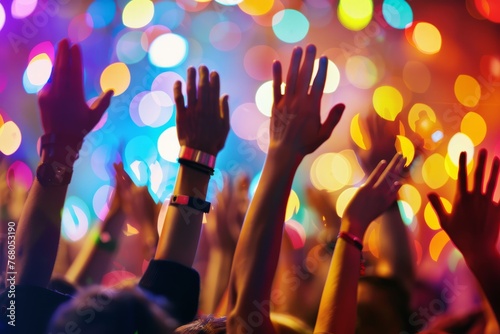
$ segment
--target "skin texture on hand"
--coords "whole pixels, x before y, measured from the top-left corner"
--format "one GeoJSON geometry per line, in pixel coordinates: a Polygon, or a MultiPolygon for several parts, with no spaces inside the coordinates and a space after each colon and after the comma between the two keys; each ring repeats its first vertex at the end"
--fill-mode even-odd
{"type": "Polygon", "coordinates": [[[330,111],[326,120],[322,124],[320,117],[320,105],[325,84],[328,62],[327,57],[320,57],[319,62],[319,68],[311,87],[310,85],[316,53],[316,47],[310,44],[306,49],[304,61],[301,67],[302,49],[297,47],[293,50],[289,69],[286,80],[285,95],[281,94],[282,76],[282,70],[280,61],[275,61],[273,65],[273,81],[274,101],[271,120],[269,153],[276,151],[290,154],[292,158],[301,159],[306,155],[314,151],[329,138],[334,128],[339,122],[345,108],[344,104],[337,104],[330,111]]]}
{"type": "Polygon", "coordinates": [[[500,321],[500,271],[500,254],[497,248],[500,228],[500,205],[494,198],[499,176],[500,162],[499,156],[494,158],[488,180],[485,174],[485,170],[487,158],[487,151],[483,149],[478,153],[477,165],[474,175],[474,183],[471,190],[469,190],[467,176],[467,159],[466,152],[460,153],[457,189],[451,213],[447,213],[437,193],[430,193],[428,197],[438,216],[440,224],[451,240],[464,257],[465,261],[478,281],[495,315],[497,322],[500,321]]]}
{"type": "Polygon", "coordinates": [[[210,154],[215,155],[223,148],[228,134],[230,125],[229,120],[228,96],[225,95],[219,98],[220,92],[220,81],[218,73],[214,71],[209,74],[207,66],[200,66],[198,71],[199,75],[198,86],[196,86],[196,70],[191,66],[187,71],[187,105],[185,105],[184,97],[181,90],[181,82],[177,81],[174,85],[174,94],[177,111],[176,114],[176,120],[177,132],[180,145],[203,151],[210,154]]]}
{"type": "Polygon", "coordinates": [[[496,250],[500,226],[500,205],[493,199],[499,174],[500,158],[494,157],[491,171],[484,191],[483,183],[486,179],[485,170],[487,155],[487,151],[483,149],[479,152],[476,170],[474,176],[474,183],[471,190],[468,190],[466,159],[466,153],[462,152],[459,159],[459,169],[457,189],[451,213],[446,212],[439,196],[435,193],[430,193],[428,197],[438,216],[441,226],[464,256],[470,256],[487,254],[496,250]]]}
{"type": "Polygon", "coordinates": [[[38,98],[40,109],[43,128],[45,133],[55,133],[83,139],[86,134],[91,131],[98,122],[109,105],[113,92],[109,91],[105,92],[89,107],[85,101],[83,81],[83,70],[81,50],[78,44],[70,46],[67,39],[63,39],[59,44],[55,63],[51,77],[51,82],[47,83],[40,92],[38,98]]]}
{"type": "Polygon", "coordinates": [[[351,201],[346,208],[342,219],[349,222],[349,227],[353,229],[357,232],[356,236],[362,238],[369,224],[389,208],[390,205],[396,200],[397,192],[401,186],[400,179],[406,159],[399,154],[396,154],[388,165],[384,159],[380,162],[363,185],[358,190],[351,201]]]}

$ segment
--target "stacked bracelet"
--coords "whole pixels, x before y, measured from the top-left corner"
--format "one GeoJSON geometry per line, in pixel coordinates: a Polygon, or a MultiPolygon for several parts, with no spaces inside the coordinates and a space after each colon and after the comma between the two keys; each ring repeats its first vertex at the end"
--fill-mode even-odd
{"type": "Polygon", "coordinates": [[[362,251],[363,247],[363,244],[361,239],[347,232],[339,232],[337,239],[342,239],[348,243],[349,244],[355,246],[360,252],[361,250],[360,259],[360,276],[364,276],[366,271],[365,262],[362,251]]]}
{"type": "Polygon", "coordinates": [[[185,195],[173,195],[170,199],[169,203],[171,204],[169,205],[186,206],[196,210],[206,213],[208,213],[210,209],[211,205],[211,203],[204,200],[200,198],[192,197],[185,195]]]}
{"type": "Polygon", "coordinates": [[[214,170],[216,157],[215,156],[202,151],[198,150],[182,145],[179,153],[178,162],[182,165],[196,170],[209,175],[214,175],[214,170]]]}

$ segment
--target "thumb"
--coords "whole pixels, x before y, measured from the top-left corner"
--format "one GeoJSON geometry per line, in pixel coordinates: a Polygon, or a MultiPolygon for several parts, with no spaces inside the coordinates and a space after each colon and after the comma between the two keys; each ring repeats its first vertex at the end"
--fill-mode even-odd
{"type": "Polygon", "coordinates": [[[321,140],[321,143],[327,140],[330,136],[333,130],[339,122],[345,109],[345,105],[343,104],[337,104],[331,109],[327,118],[323,124],[322,124],[319,135],[319,140],[321,140]]]}
{"type": "Polygon", "coordinates": [[[91,112],[90,123],[91,129],[97,124],[106,110],[109,106],[111,101],[112,96],[114,95],[114,91],[113,90],[109,90],[104,93],[102,93],[96,101],[92,104],[91,108],[91,112]]]}
{"type": "Polygon", "coordinates": [[[429,193],[427,196],[438,217],[441,226],[445,231],[445,229],[447,222],[447,215],[448,215],[438,194],[436,193],[429,193]]]}

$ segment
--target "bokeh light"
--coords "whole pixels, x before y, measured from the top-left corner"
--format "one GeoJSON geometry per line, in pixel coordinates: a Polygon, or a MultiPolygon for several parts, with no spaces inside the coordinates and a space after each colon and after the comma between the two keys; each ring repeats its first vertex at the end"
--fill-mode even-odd
{"type": "MultiPolygon", "coordinates": [[[[260,112],[264,115],[270,117],[272,113],[272,108],[274,100],[273,91],[273,81],[267,81],[262,84],[257,90],[255,96],[255,104],[260,112]]],[[[282,89],[284,87],[284,83],[283,85],[282,89]]]]}
{"type": "Polygon", "coordinates": [[[286,208],[285,217],[285,221],[287,221],[292,218],[294,214],[295,214],[299,211],[300,207],[300,201],[298,196],[294,190],[292,189],[289,196],[286,208]]]}
{"type": "Polygon", "coordinates": [[[437,189],[445,185],[449,178],[448,174],[446,173],[445,166],[445,159],[442,155],[438,153],[434,153],[427,158],[423,164],[422,169],[422,176],[426,184],[432,189],[437,189]]]}
{"type": "Polygon", "coordinates": [[[441,34],[437,28],[433,25],[429,23],[425,22],[420,22],[416,24],[413,30],[413,35],[412,39],[415,44],[416,48],[421,52],[425,54],[435,54],[439,52],[441,48],[442,43],[442,39],[441,34]]]}
{"type": "Polygon", "coordinates": [[[459,157],[462,151],[465,151],[467,154],[467,164],[473,159],[474,151],[474,144],[470,138],[464,133],[459,132],[453,135],[448,144],[448,155],[455,166],[459,166],[459,157]]]}
{"type": "Polygon", "coordinates": [[[403,29],[412,24],[413,20],[413,12],[411,7],[407,1],[401,0],[384,0],[382,7],[382,13],[384,18],[389,25],[394,28],[399,29],[403,29]]]}
{"type": "Polygon", "coordinates": [[[41,89],[49,79],[52,69],[52,63],[49,57],[45,52],[34,57],[30,62],[26,70],[26,74],[29,81],[31,85],[39,87],[41,89]]]}
{"type": "Polygon", "coordinates": [[[279,57],[275,49],[269,46],[265,45],[257,45],[252,47],[247,50],[244,56],[244,66],[245,70],[249,76],[257,80],[267,80],[271,79],[271,70],[273,61],[279,57]]]}
{"type": "Polygon", "coordinates": [[[77,241],[84,237],[88,231],[90,222],[90,213],[88,207],[84,201],[80,198],[75,196],[71,196],[66,199],[62,213],[62,218],[61,222],[62,226],[61,232],[63,237],[67,240],[73,241],[77,241]]]}
{"type": "Polygon", "coordinates": [[[273,18],[273,30],[276,36],[282,41],[286,43],[296,43],[300,41],[305,38],[309,30],[309,22],[305,16],[298,11],[291,9],[285,9],[275,14],[273,18]]]}
{"type": "Polygon", "coordinates": [[[88,38],[91,34],[93,30],[94,25],[92,17],[88,13],[84,13],[76,16],[72,19],[68,26],[68,36],[72,43],[79,43],[83,41],[88,38]]]}
{"type": "Polygon", "coordinates": [[[342,218],[344,214],[344,212],[351,200],[354,196],[358,189],[357,187],[351,187],[353,188],[348,188],[343,191],[342,192],[339,196],[336,203],[336,212],[338,216],[342,218]]]}
{"type": "Polygon", "coordinates": [[[245,13],[249,15],[256,16],[265,14],[270,11],[273,6],[275,0],[269,0],[265,1],[257,0],[244,0],[239,3],[238,4],[239,8],[245,13]]]}
{"type": "Polygon", "coordinates": [[[114,187],[108,185],[104,185],[97,189],[94,195],[93,200],[93,209],[96,215],[100,220],[104,221],[109,211],[109,206],[111,203],[115,191],[114,187]]]}
{"type": "Polygon", "coordinates": [[[373,105],[378,115],[385,119],[390,121],[394,121],[398,114],[402,111],[403,105],[403,98],[401,94],[395,87],[389,86],[381,86],[376,89],[373,95],[373,105]]]}
{"type": "Polygon", "coordinates": [[[130,28],[140,28],[146,26],[152,20],[154,13],[154,5],[152,1],[146,0],[132,0],[127,4],[123,10],[122,15],[123,24],[130,28]]]}
{"type": "Polygon", "coordinates": [[[179,155],[180,150],[180,146],[177,135],[177,131],[175,127],[168,128],[159,136],[157,144],[158,151],[161,157],[165,160],[171,162],[176,162],[179,155]]]}
{"type": "Polygon", "coordinates": [[[8,156],[14,154],[19,148],[21,144],[22,138],[21,132],[17,124],[12,121],[6,121],[0,128],[0,152],[8,156]]]}
{"type": "Polygon", "coordinates": [[[496,23],[500,23],[500,2],[499,2],[495,0],[475,0],[475,4],[477,9],[480,13],[482,15],[489,20],[496,23]]]}
{"type": "Polygon", "coordinates": [[[25,163],[21,161],[16,161],[11,164],[7,171],[7,183],[8,187],[12,190],[16,187],[20,186],[26,191],[30,189],[33,181],[33,174],[30,167],[25,163]]]}
{"type": "Polygon", "coordinates": [[[480,99],[481,95],[481,88],[477,80],[472,77],[468,75],[459,75],[455,82],[454,89],[455,95],[458,101],[463,105],[470,108],[475,107],[478,103],[480,99]]]}
{"type": "Polygon", "coordinates": [[[418,189],[414,186],[410,184],[403,184],[399,190],[398,193],[399,198],[410,206],[413,214],[415,215],[419,212],[421,205],[421,197],[418,189]]]}
{"type": "Polygon", "coordinates": [[[364,127],[364,123],[360,121],[360,114],[356,114],[352,119],[351,121],[350,130],[351,137],[356,145],[361,148],[365,150],[367,150],[371,148],[371,143],[370,138],[365,128],[364,127]]]}
{"type": "Polygon", "coordinates": [[[12,2],[11,9],[11,13],[13,18],[17,19],[21,19],[25,18],[34,12],[35,9],[38,3],[38,0],[13,0],[12,2]]]}
{"type": "Polygon", "coordinates": [[[377,68],[373,62],[369,58],[362,56],[352,56],[347,59],[345,67],[346,74],[347,78],[352,85],[358,88],[365,89],[371,88],[378,80],[378,72],[377,68]]]}
{"type": "Polygon", "coordinates": [[[138,62],[142,60],[146,55],[146,51],[141,44],[141,40],[143,33],[139,31],[131,31],[122,35],[119,39],[116,46],[116,52],[118,60],[126,64],[133,64],[138,62]]]}
{"type": "Polygon", "coordinates": [[[248,140],[256,140],[258,136],[258,131],[260,127],[268,118],[258,111],[256,104],[251,103],[247,103],[240,105],[235,109],[230,118],[231,128],[237,136],[243,139],[248,140]]]}
{"type": "Polygon", "coordinates": [[[228,51],[233,49],[237,47],[241,41],[242,37],[241,31],[238,25],[234,23],[230,22],[220,22],[213,26],[210,32],[209,38],[212,45],[219,50],[224,51],[228,51]]]}
{"type": "Polygon", "coordinates": [[[412,162],[414,158],[415,154],[415,148],[411,140],[404,136],[398,135],[397,136],[395,144],[395,145],[397,152],[400,152],[403,156],[403,157],[407,159],[405,166],[409,166],[412,162]]]}
{"type": "Polygon", "coordinates": [[[106,91],[112,89],[115,97],[120,95],[126,91],[130,84],[131,78],[130,72],[126,64],[120,62],[116,62],[109,65],[104,69],[101,75],[100,79],[100,83],[102,91],[106,91]]]}
{"type": "Polygon", "coordinates": [[[357,31],[361,30],[367,26],[370,22],[372,18],[373,14],[373,0],[340,0],[337,12],[340,23],[346,28],[350,30],[357,31]]]}
{"type": "MultiPolygon", "coordinates": [[[[435,211],[430,202],[428,202],[425,207],[424,212],[424,218],[427,225],[431,230],[438,230],[441,228],[438,217],[435,211]]],[[[452,205],[450,201],[443,197],[440,197],[442,203],[444,208],[447,213],[451,213],[452,205]]]]}
{"type": "Polygon", "coordinates": [[[487,126],[486,122],[480,114],[471,111],[467,113],[464,117],[461,122],[460,129],[461,133],[463,133],[469,137],[473,141],[474,146],[478,146],[484,139],[486,135],[487,131],[487,126]]]}
{"type": "Polygon", "coordinates": [[[431,259],[437,262],[444,248],[448,243],[451,240],[445,231],[438,231],[431,240],[429,246],[429,252],[431,259]]]}
{"type": "Polygon", "coordinates": [[[179,35],[171,33],[167,33],[156,38],[151,44],[149,51],[149,60],[155,66],[167,68],[176,66],[183,62],[186,58],[188,50],[188,44],[185,38],[179,35]]]}
{"type": "MultiPolygon", "coordinates": [[[[94,0],[90,5],[87,10],[87,12],[90,16],[94,27],[98,29],[103,28],[109,25],[113,20],[115,16],[116,12],[116,6],[114,1],[104,0],[94,0]]],[[[131,9],[125,9],[128,11],[131,9]]],[[[131,14],[127,14],[128,17],[131,14]]],[[[145,6],[148,7],[147,3],[145,6]]],[[[138,0],[134,0],[133,2],[138,0]]],[[[133,4],[133,6],[137,4],[133,4]]]]}
{"type": "Polygon", "coordinates": [[[0,4],[0,31],[1,31],[5,23],[6,18],[5,11],[5,10],[2,4],[0,4]]]}
{"type": "Polygon", "coordinates": [[[153,91],[149,92],[142,97],[139,103],[138,109],[138,113],[141,120],[144,125],[156,128],[161,126],[167,123],[170,119],[173,113],[173,107],[174,103],[169,96],[169,95],[162,91],[153,91]]]}
{"type": "MultiPolygon", "coordinates": [[[[340,72],[336,64],[332,61],[328,59],[327,72],[325,82],[325,86],[323,92],[329,94],[327,93],[332,93],[336,91],[339,85],[340,81],[340,72]]],[[[319,68],[319,59],[316,59],[314,63],[313,74],[311,80],[311,85],[315,77],[319,68]]]]}

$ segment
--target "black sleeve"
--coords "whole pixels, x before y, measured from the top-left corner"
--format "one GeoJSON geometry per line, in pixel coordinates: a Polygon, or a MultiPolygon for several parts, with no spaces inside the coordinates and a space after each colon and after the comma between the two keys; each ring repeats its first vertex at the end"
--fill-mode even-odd
{"type": "Polygon", "coordinates": [[[193,269],[172,261],[160,260],[152,260],[139,283],[139,286],[155,294],[165,297],[168,301],[171,307],[171,314],[181,325],[191,322],[197,314],[200,289],[200,278],[198,273],[193,269]]]}
{"type": "Polygon", "coordinates": [[[0,294],[0,333],[15,333],[23,334],[28,333],[32,334],[45,333],[49,322],[53,314],[57,307],[72,297],[45,288],[34,286],[14,286],[0,294]]]}

